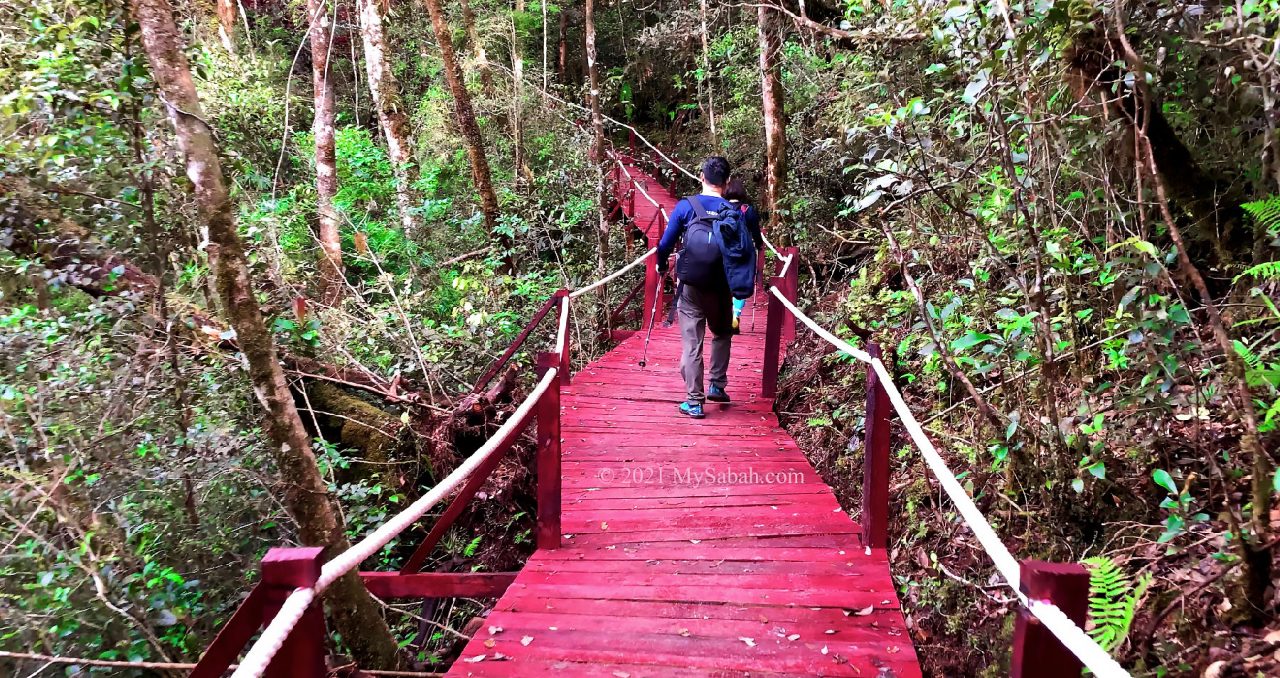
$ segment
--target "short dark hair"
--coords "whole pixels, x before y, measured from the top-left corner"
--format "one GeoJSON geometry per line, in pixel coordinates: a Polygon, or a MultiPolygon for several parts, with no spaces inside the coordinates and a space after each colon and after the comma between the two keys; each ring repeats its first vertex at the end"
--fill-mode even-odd
{"type": "Polygon", "coordinates": [[[732,178],[727,184],[724,191],[723,196],[726,200],[742,202],[743,203],[751,203],[750,197],[746,190],[745,186],[741,180],[737,178],[732,178]]]}
{"type": "Polygon", "coordinates": [[[730,177],[731,171],[730,165],[726,158],[719,156],[713,156],[705,159],[702,165],[702,170],[703,178],[709,183],[715,186],[724,186],[730,177]]]}

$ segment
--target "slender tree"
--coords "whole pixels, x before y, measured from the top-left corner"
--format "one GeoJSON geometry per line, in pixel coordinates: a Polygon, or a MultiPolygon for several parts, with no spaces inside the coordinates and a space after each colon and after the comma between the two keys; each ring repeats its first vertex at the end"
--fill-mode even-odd
{"type": "MultiPolygon", "coordinates": [[[[208,232],[211,269],[230,324],[247,362],[250,380],[263,409],[270,450],[281,475],[284,503],[298,526],[300,539],[306,544],[326,547],[331,555],[350,547],[343,522],[335,511],[325,483],[318,470],[311,446],[255,295],[234,218],[234,205],[228,192],[213,132],[205,120],[169,0],[135,0],[132,4],[157,87],[165,103],[190,180],[201,221],[208,232]]],[[[336,627],[358,662],[369,667],[394,668],[398,661],[398,648],[379,610],[354,572],[338,580],[325,594],[336,627]]]]}
{"type": "Polygon", "coordinates": [[[422,222],[413,212],[418,203],[413,187],[418,177],[411,144],[409,118],[403,106],[398,89],[398,84],[391,70],[386,45],[379,0],[360,0],[360,22],[368,83],[388,149],[388,155],[393,164],[397,186],[396,194],[402,227],[406,233],[417,233],[422,222]]]}
{"type": "Polygon", "coordinates": [[[333,27],[326,0],[308,0],[307,9],[310,20],[310,44],[312,61],[314,106],[313,128],[317,197],[317,234],[321,248],[319,259],[322,301],[326,304],[335,304],[342,298],[344,290],[344,275],[339,228],[339,217],[334,201],[338,188],[335,142],[335,93],[329,78],[329,56],[333,27]]]}
{"type": "Polygon", "coordinates": [[[225,49],[229,52],[235,53],[234,43],[237,14],[236,0],[216,0],[216,11],[219,22],[219,37],[225,49]]]}
{"type": "Polygon", "coordinates": [[[511,124],[513,151],[513,164],[514,172],[521,181],[531,180],[531,173],[526,162],[524,144],[523,109],[524,60],[518,24],[525,10],[525,0],[516,0],[514,13],[511,20],[511,53],[513,77],[511,124]]]}
{"type": "Polygon", "coordinates": [[[559,12],[559,21],[557,74],[558,80],[562,85],[566,83],[567,55],[567,34],[568,14],[566,10],[562,7],[559,12]]]}
{"type": "Polygon", "coordinates": [[[471,8],[469,0],[460,0],[460,5],[468,46],[471,51],[478,67],[484,94],[488,97],[493,97],[495,90],[494,81],[487,57],[487,53],[483,42],[479,37],[476,24],[475,14],[471,8]]]}
{"type": "Polygon", "coordinates": [[[781,220],[778,208],[784,188],[787,169],[786,160],[786,135],[783,91],[778,60],[781,45],[779,29],[776,22],[776,11],[762,4],[757,8],[759,53],[762,90],[762,106],[766,147],[765,187],[763,205],[768,217],[767,227],[782,242],[789,242],[786,234],[779,231],[781,220]]]}
{"type": "MultiPolygon", "coordinates": [[[[608,162],[600,100],[600,87],[597,61],[596,38],[594,15],[594,0],[585,0],[584,30],[585,34],[585,47],[589,84],[589,96],[593,135],[592,157],[601,169],[599,182],[600,210],[599,230],[597,235],[598,249],[597,272],[602,276],[607,272],[609,251],[607,207],[609,196],[604,180],[605,173],[602,168],[608,162]]],[[[607,284],[599,288],[601,307],[601,331],[607,330],[607,284]]]]}
{"type": "MultiPolygon", "coordinates": [[[[481,132],[477,123],[470,95],[465,84],[453,45],[450,27],[439,0],[422,0],[428,11],[440,51],[445,78],[452,94],[456,124],[464,140],[471,166],[474,184],[480,196],[482,213],[487,230],[492,236],[497,238],[501,247],[509,251],[511,247],[511,238],[497,233],[499,208],[481,132]]],[[[512,269],[511,263],[508,259],[507,268],[512,269]]]]}

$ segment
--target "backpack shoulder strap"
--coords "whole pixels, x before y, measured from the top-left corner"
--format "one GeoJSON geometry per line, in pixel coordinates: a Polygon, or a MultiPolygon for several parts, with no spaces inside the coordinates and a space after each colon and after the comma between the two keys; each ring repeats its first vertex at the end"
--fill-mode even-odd
{"type": "Polygon", "coordinates": [[[698,196],[696,195],[690,195],[685,198],[690,204],[694,211],[697,218],[700,219],[704,219],[707,217],[707,213],[698,196]]]}

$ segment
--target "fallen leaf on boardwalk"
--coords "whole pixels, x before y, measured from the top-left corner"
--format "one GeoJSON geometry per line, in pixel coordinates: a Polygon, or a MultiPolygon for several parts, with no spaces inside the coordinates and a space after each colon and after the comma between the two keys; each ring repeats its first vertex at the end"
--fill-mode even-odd
{"type": "Polygon", "coordinates": [[[601,525],[601,530],[607,530],[608,528],[608,523],[606,522],[602,522],[601,525]]]}
{"type": "Polygon", "coordinates": [[[763,615],[759,615],[759,619],[761,623],[766,623],[766,625],[769,621],[768,618],[763,615]]]}
{"type": "Polygon", "coordinates": [[[506,661],[512,658],[501,653],[495,653],[492,659],[495,661],[506,661]]]}
{"type": "Polygon", "coordinates": [[[533,643],[534,638],[530,636],[523,636],[520,642],[521,642],[522,646],[528,646],[532,641],[533,643]]]}
{"type": "Polygon", "coordinates": [[[755,641],[751,638],[745,637],[739,637],[738,639],[743,642],[749,647],[755,647],[756,645],[755,641]]]}
{"type": "Polygon", "coordinates": [[[799,639],[800,638],[800,634],[792,634],[786,637],[790,641],[794,641],[799,639]]]}
{"type": "Polygon", "coordinates": [[[499,626],[488,626],[488,632],[490,635],[494,635],[503,631],[503,628],[499,626]]]}
{"type": "Polygon", "coordinates": [[[837,633],[836,632],[836,630],[832,629],[826,629],[824,633],[829,635],[837,633]]]}
{"type": "Polygon", "coordinates": [[[484,646],[487,648],[491,648],[495,647],[496,643],[496,642],[493,638],[489,639],[484,642],[484,646]]]}
{"type": "Polygon", "coordinates": [[[821,654],[826,655],[829,653],[829,649],[825,644],[821,649],[821,654]]]}
{"type": "Polygon", "coordinates": [[[548,626],[549,630],[556,631],[558,630],[558,627],[554,626],[548,626]]]}
{"type": "Polygon", "coordinates": [[[477,663],[483,661],[486,657],[486,655],[483,654],[473,657],[462,660],[466,663],[477,663]]]}
{"type": "Polygon", "coordinates": [[[693,544],[698,544],[702,541],[700,540],[692,539],[689,541],[693,544]]]}
{"type": "Polygon", "coordinates": [[[691,632],[686,628],[682,628],[677,631],[679,636],[685,637],[689,637],[691,632]]]}
{"type": "Polygon", "coordinates": [[[617,678],[630,678],[630,673],[623,671],[613,671],[611,674],[617,678]]]}
{"type": "Polygon", "coordinates": [[[874,606],[869,606],[865,608],[860,610],[844,610],[845,616],[866,616],[871,614],[874,610],[874,606]]]}
{"type": "Polygon", "coordinates": [[[895,646],[888,648],[886,651],[891,654],[895,654],[900,652],[901,651],[900,647],[896,646],[895,646]]]}

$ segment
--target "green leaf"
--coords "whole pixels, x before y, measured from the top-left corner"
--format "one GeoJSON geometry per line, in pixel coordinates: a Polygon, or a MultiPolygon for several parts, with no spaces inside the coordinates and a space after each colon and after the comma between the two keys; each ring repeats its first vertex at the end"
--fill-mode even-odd
{"type": "Polygon", "coordinates": [[[1152,472],[1153,481],[1157,484],[1164,488],[1170,493],[1176,495],[1178,491],[1174,481],[1168,472],[1162,469],[1157,469],[1152,472]]]}
{"type": "Polygon", "coordinates": [[[1076,478],[1072,480],[1071,486],[1073,490],[1077,493],[1082,493],[1084,488],[1084,480],[1080,478],[1076,478]]]}
{"type": "Polygon", "coordinates": [[[954,351],[962,351],[985,342],[997,338],[992,335],[981,333],[971,332],[965,335],[952,341],[951,348],[954,351]]]}

